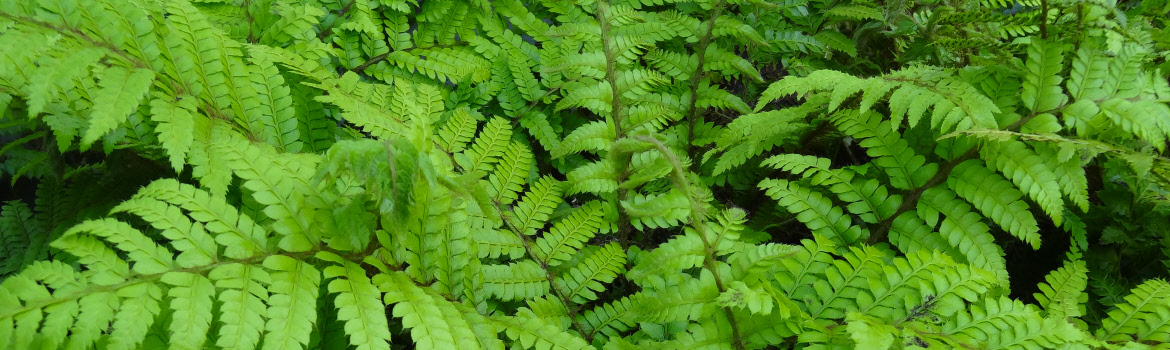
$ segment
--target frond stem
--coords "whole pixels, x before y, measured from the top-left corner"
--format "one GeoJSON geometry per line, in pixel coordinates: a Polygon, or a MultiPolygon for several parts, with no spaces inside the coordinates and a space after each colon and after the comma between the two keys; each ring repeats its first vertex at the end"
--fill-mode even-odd
{"type": "MultiPolygon", "coordinates": [[[[639,139],[654,145],[672,165],[672,176],[676,186],[685,192],[690,203],[691,219],[691,224],[696,230],[705,247],[704,258],[704,267],[711,272],[717,288],[721,294],[727,291],[716,265],[716,249],[718,242],[710,242],[707,237],[705,205],[694,196],[689,182],[686,177],[686,169],[678,158],[659,140],[642,134],[639,139]]],[[[727,307],[720,307],[728,321],[732,332],[731,344],[736,350],[744,350],[743,340],[737,322],[731,309],[727,307]]]]}
{"type": "MultiPolygon", "coordinates": [[[[617,83],[616,58],[609,36],[610,26],[607,16],[609,8],[608,1],[598,1],[596,17],[599,23],[603,51],[606,61],[606,80],[611,88],[611,107],[610,119],[613,125],[615,133],[615,141],[625,136],[622,126],[622,105],[617,83]]],[[[627,213],[622,209],[620,204],[628,197],[628,189],[624,188],[617,189],[618,225],[617,235],[620,243],[624,247],[628,246],[628,237],[631,229],[627,213]]],[[[622,183],[628,175],[628,166],[631,155],[625,152],[615,152],[610,154],[616,167],[617,178],[615,179],[618,184],[622,183]]]]}
{"type": "MultiPolygon", "coordinates": [[[[387,52],[373,57],[362,64],[350,70],[351,71],[360,74],[371,65],[384,61],[388,56],[390,54],[397,51],[391,50],[387,52]]],[[[437,45],[422,47],[415,47],[399,50],[398,51],[410,51],[420,49],[433,49],[466,46],[467,42],[461,42],[461,43],[442,45],[437,45]]]]}
{"type": "MultiPolygon", "coordinates": [[[[690,99],[688,108],[685,114],[688,121],[689,126],[687,130],[686,146],[686,152],[687,156],[694,157],[693,150],[693,144],[695,135],[694,130],[698,121],[697,95],[699,84],[704,76],[705,57],[707,49],[711,42],[716,20],[721,13],[725,5],[725,1],[719,1],[714,7],[708,20],[706,31],[696,47],[697,65],[689,84],[690,99]]],[[[698,162],[693,162],[692,166],[698,168],[698,162]]]]}

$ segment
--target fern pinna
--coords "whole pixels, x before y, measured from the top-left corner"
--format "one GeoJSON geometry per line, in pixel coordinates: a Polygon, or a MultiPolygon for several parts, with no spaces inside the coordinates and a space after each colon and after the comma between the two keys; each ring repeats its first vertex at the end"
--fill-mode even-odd
{"type": "Polygon", "coordinates": [[[16,181],[35,181],[35,201],[6,201],[0,209],[0,348],[476,349],[1059,348],[1063,349],[1166,348],[1170,341],[1170,289],[1164,271],[1134,268],[1115,257],[1130,253],[1170,261],[1163,250],[1170,120],[1160,24],[1156,3],[1134,5],[1093,2],[1027,3],[1024,17],[990,18],[986,12],[1006,4],[784,1],[331,1],[45,0],[0,2],[0,172],[16,181]],[[1067,238],[1060,265],[1041,278],[1029,303],[1021,301],[1007,252],[1056,244],[1067,238]],[[844,144],[851,161],[815,149],[826,139],[844,144]],[[971,42],[996,44],[974,51],[971,42]],[[998,57],[1008,64],[980,64],[998,57]]]}

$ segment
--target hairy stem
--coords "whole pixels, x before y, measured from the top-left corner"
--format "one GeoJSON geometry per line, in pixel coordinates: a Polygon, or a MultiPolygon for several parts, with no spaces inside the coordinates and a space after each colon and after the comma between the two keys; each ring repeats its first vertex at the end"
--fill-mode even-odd
{"type": "MultiPolygon", "coordinates": [[[[609,37],[610,27],[607,16],[609,9],[608,1],[598,1],[596,14],[600,27],[600,33],[603,51],[606,61],[606,80],[611,88],[611,107],[610,119],[615,131],[615,140],[624,138],[621,95],[618,89],[617,80],[616,54],[613,50],[609,37]]],[[[617,191],[618,230],[617,236],[622,246],[627,248],[629,235],[631,230],[628,215],[621,207],[621,203],[628,197],[628,189],[619,187],[617,191]]],[[[617,175],[616,182],[620,185],[628,175],[628,166],[631,155],[626,152],[616,151],[610,154],[611,160],[615,165],[617,175]]]]}
{"type": "MultiPolygon", "coordinates": [[[[695,154],[693,154],[693,143],[695,135],[694,131],[699,119],[699,110],[697,107],[697,92],[699,84],[704,76],[705,54],[713,36],[713,31],[716,20],[721,13],[726,2],[720,0],[714,7],[707,22],[706,31],[699,41],[696,47],[697,65],[689,84],[690,99],[687,111],[685,113],[689,126],[687,130],[686,146],[686,153],[688,157],[695,158],[695,154]]],[[[692,162],[692,167],[698,167],[698,162],[692,162]]]]}
{"type": "MultiPolygon", "coordinates": [[[[706,215],[706,205],[695,196],[686,175],[688,170],[683,166],[681,162],[660,140],[647,136],[640,136],[638,139],[654,144],[657,148],[670,163],[672,167],[671,174],[675,187],[685,192],[690,203],[691,219],[691,224],[697,231],[704,245],[704,267],[711,272],[718,291],[722,294],[726,289],[716,264],[716,249],[718,242],[710,242],[707,237],[706,215]]],[[[720,307],[729,323],[732,334],[731,345],[738,350],[745,349],[737,322],[731,309],[727,307],[720,307]]]]}

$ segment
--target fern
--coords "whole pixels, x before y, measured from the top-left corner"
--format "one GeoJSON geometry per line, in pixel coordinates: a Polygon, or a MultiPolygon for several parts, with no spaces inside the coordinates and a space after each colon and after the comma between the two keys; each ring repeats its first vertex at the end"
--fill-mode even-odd
{"type": "Polygon", "coordinates": [[[1165,5],[1161,3],[1005,2],[735,1],[228,1],[49,0],[0,3],[0,169],[23,198],[0,205],[0,348],[448,349],[911,348],[1161,348],[1170,342],[1165,263],[1170,84],[1166,83],[1165,5]],[[1012,299],[1012,290],[1038,281],[1033,303],[1012,299]],[[1030,270],[1052,270],[1042,281],[1018,270],[1023,259],[1030,270]]]}

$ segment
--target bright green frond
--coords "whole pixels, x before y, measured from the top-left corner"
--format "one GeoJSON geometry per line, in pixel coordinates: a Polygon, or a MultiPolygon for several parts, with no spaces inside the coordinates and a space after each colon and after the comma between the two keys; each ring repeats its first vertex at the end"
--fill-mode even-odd
{"type": "Polygon", "coordinates": [[[1022,200],[1023,194],[1004,178],[983,166],[979,160],[967,160],[953,168],[947,180],[948,186],[960,197],[971,203],[985,216],[989,218],[1006,231],[1020,239],[1032,245],[1034,249],[1038,249],[1040,244],[1039,226],[1029,210],[1028,205],[1022,200]]]}
{"type": "Polygon", "coordinates": [[[361,266],[330,253],[322,252],[317,254],[318,258],[335,263],[325,268],[323,272],[325,278],[329,280],[327,285],[329,293],[337,295],[333,300],[336,307],[338,320],[345,322],[345,332],[349,338],[349,344],[363,350],[389,349],[390,334],[387,318],[379,289],[372,283],[361,266]]]}
{"type": "Polygon", "coordinates": [[[481,268],[485,291],[502,300],[519,300],[539,297],[549,293],[550,283],[545,271],[535,262],[531,260],[522,260],[518,262],[506,265],[485,265],[481,268]]]}
{"type": "Polygon", "coordinates": [[[1060,87],[1062,79],[1058,73],[1063,69],[1064,49],[1064,43],[1051,42],[1038,38],[1032,38],[1032,42],[1028,49],[1028,58],[1026,62],[1027,69],[1021,96],[1023,104],[1034,113],[1050,111],[1064,104],[1068,98],[1063,93],[1060,87]]]}
{"type": "Polygon", "coordinates": [[[533,184],[525,195],[516,205],[514,210],[506,216],[512,223],[514,229],[528,236],[536,234],[537,230],[544,227],[554,208],[563,201],[562,196],[565,184],[550,177],[542,177],[533,184]]]}
{"type": "Polygon", "coordinates": [[[982,153],[982,157],[1008,178],[1020,189],[1039,205],[1053,220],[1058,226],[1061,222],[1063,202],[1059,184],[1051,169],[1047,168],[1044,160],[1022,142],[1018,141],[1010,141],[1001,143],[992,143],[985,146],[982,153]]]}
{"type": "Polygon", "coordinates": [[[100,86],[93,97],[94,109],[90,117],[90,125],[81,141],[82,148],[86,149],[101,137],[115,128],[125,120],[125,116],[138,108],[139,104],[145,96],[154,79],[154,74],[151,70],[142,69],[128,70],[118,67],[112,67],[105,70],[100,81],[100,86]]]}
{"type": "Polygon", "coordinates": [[[1065,261],[1064,266],[1051,272],[1045,277],[1045,281],[1037,285],[1040,292],[1032,294],[1045,312],[1047,317],[1062,319],[1081,317],[1086,313],[1085,304],[1089,298],[1085,291],[1088,280],[1088,271],[1084,262],[1079,260],[1065,261]]]}
{"type": "Polygon", "coordinates": [[[565,298],[575,303],[582,304],[598,299],[597,293],[605,291],[604,283],[610,283],[619,275],[625,271],[626,255],[619,244],[611,243],[597,249],[583,250],[589,254],[559,276],[555,281],[556,288],[560,289],[565,298]]]}
{"type": "Polygon", "coordinates": [[[819,193],[804,187],[795,182],[784,180],[768,179],[761,182],[759,187],[764,190],[768,196],[778,201],[778,205],[785,208],[789,212],[795,214],[797,219],[806,225],[813,233],[829,237],[840,246],[848,246],[852,243],[868,236],[869,232],[863,228],[853,225],[851,220],[840,207],[833,206],[831,201],[819,193]]]}
{"type": "Polygon", "coordinates": [[[533,247],[534,256],[543,266],[556,266],[569,259],[590,239],[596,235],[603,220],[602,211],[602,204],[598,202],[589,202],[552,226],[548,232],[534,242],[533,247]]]}
{"type": "Polygon", "coordinates": [[[460,311],[441,296],[428,289],[420,288],[404,273],[394,272],[395,273],[376,275],[374,283],[385,292],[385,304],[394,305],[392,313],[394,317],[401,318],[403,327],[411,329],[411,337],[419,349],[467,349],[482,348],[468,321],[463,318],[460,311]]]}
{"type": "Polygon", "coordinates": [[[1152,279],[1132,289],[1132,294],[1124,298],[1125,302],[1118,305],[1108,313],[1108,318],[1102,320],[1102,326],[1097,333],[1098,338],[1108,341],[1132,341],[1139,342],[1148,340],[1162,342],[1170,341],[1170,318],[1165,316],[1170,310],[1170,284],[1162,280],[1152,279]]]}

